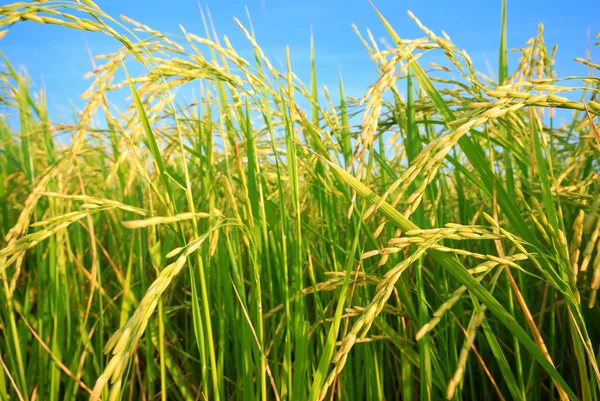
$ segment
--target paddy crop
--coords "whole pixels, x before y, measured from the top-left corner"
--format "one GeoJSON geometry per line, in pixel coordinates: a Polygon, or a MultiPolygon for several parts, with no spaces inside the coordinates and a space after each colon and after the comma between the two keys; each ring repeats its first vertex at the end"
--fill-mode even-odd
{"type": "Polygon", "coordinates": [[[237,22],[255,53],[246,60],[208,22],[203,36],[185,30],[169,35],[127,18],[112,18],[90,0],[22,2],[0,6],[0,39],[17,23],[39,23],[114,37],[115,52],[95,57],[84,105],[67,120],[51,121],[44,92],[4,57],[0,77],[0,333],[0,400],[440,400],[600,399],[600,306],[596,299],[600,284],[600,112],[598,66],[585,56],[574,61],[589,67],[589,77],[561,77],[554,67],[555,49],[547,49],[542,30],[519,49],[520,61],[509,69],[506,42],[506,6],[502,6],[498,64],[492,78],[475,70],[467,52],[458,49],[446,34],[431,31],[410,14],[423,33],[421,38],[407,40],[376,11],[389,36],[385,47],[356,29],[379,77],[359,99],[345,96],[342,76],[336,88],[319,85],[317,59],[312,56],[310,82],[304,83],[295,75],[289,52],[281,67],[264,55],[249,23],[237,22]],[[419,56],[436,53],[446,62],[427,65],[419,56]],[[195,98],[179,95],[193,86],[195,98]],[[111,102],[117,95],[125,108],[111,102]]]}

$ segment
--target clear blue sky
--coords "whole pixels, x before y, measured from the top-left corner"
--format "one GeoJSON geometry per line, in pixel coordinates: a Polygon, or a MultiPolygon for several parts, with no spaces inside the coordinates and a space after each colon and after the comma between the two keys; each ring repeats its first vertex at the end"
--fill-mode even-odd
{"type": "MultiPolygon", "coordinates": [[[[161,31],[179,33],[178,25],[182,24],[188,32],[202,35],[203,27],[198,6],[208,7],[219,36],[227,35],[241,55],[252,58],[251,49],[232,18],[236,17],[246,24],[246,6],[250,12],[259,43],[276,65],[283,58],[285,46],[290,46],[294,71],[308,84],[310,37],[311,26],[315,37],[317,66],[320,84],[328,86],[332,92],[337,92],[337,72],[342,71],[347,93],[358,97],[376,78],[374,66],[351,27],[352,22],[362,31],[369,27],[376,38],[387,36],[368,0],[299,0],[283,1],[261,0],[204,0],[199,3],[195,0],[96,0],[97,4],[114,17],[125,15],[161,31]]],[[[52,115],[59,111],[53,105],[68,106],[69,101],[82,105],[78,97],[89,85],[81,77],[92,68],[83,37],[95,55],[115,50],[119,45],[115,40],[100,34],[85,33],[60,27],[44,26],[29,22],[16,24],[4,39],[0,40],[0,48],[15,66],[24,66],[37,84],[45,83],[52,115]]],[[[487,72],[486,57],[496,69],[500,27],[500,0],[425,1],[409,0],[374,0],[375,4],[403,38],[415,38],[424,36],[405,12],[409,9],[427,26],[438,34],[443,29],[460,48],[467,50],[477,68],[487,72]]],[[[600,1],[586,0],[532,0],[526,1],[508,0],[508,48],[522,47],[527,39],[536,35],[538,24],[544,23],[546,45],[558,44],[557,72],[559,76],[586,74],[587,69],[571,60],[576,57],[585,57],[588,28],[592,36],[592,45],[598,40],[593,37],[600,29],[600,1]]],[[[600,46],[592,49],[593,62],[600,62],[600,46]]],[[[513,66],[516,61],[514,55],[511,59],[513,66]]],[[[7,4],[7,0],[0,0],[0,4],[7,4]]]]}

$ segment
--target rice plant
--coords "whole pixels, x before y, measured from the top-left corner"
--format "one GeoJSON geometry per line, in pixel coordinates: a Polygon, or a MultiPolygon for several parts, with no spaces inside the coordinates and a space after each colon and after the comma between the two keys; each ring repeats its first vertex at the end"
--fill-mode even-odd
{"type": "Polygon", "coordinates": [[[0,7],[0,42],[14,24],[37,23],[108,35],[114,40],[116,52],[95,56],[84,107],[59,123],[49,119],[45,93],[4,57],[0,75],[0,321],[0,400],[490,400],[600,400],[600,307],[596,299],[600,284],[600,79],[593,75],[600,67],[587,57],[574,60],[589,67],[589,77],[561,77],[554,67],[555,49],[547,48],[542,29],[518,50],[520,61],[509,69],[506,42],[506,3],[502,3],[499,61],[494,78],[476,71],[467,53],[457,48],[446,34],[432,32],[410,13],[424,36],[406,40],[374,9],[389,35],[387,46],[355,28],[379,77],[360,99],[345,97],[342,76],[336,89],[319,85],[314,51],[309,84],[295,76],[289,53],[281,69],[263,53],[250,24],[236,21],[255,52],[247,61],[207,22],[202,37],[184,30],[170,35],[128,18],[115,19],[90,0],[46,1],[12,3],[0,7]],[[418,58],[427,52],[444,56],[445,64],[425,64],[418,58]],[[181,96],[193,87],[196,97],[181,96]],[[115,107],[114,98],[127,106],[115,107]]]}

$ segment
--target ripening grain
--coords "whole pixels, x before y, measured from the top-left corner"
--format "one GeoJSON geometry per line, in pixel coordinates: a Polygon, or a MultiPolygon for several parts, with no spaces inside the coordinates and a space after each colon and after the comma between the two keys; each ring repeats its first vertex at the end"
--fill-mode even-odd
{"type": "MultiPolygon", "coordinates": [[[[256,55],[247,61],[208,25],[204,38],[183,29],[172,36],[125,17],[114,19],[89,0],[53,1],[11,3],[0,7],[0,43],[13,24],[25,21],[112,36],[116,52],[96,57],[84,106],[69,123],[48,120],[44,91],[33,91],[31,82],[5,59],[0,71],[0,229],[0,400],[439,400],[597,400],[600,395],[600,306],[596,300],[600,284],[600,80],[594,76],[562,79],[554,67],[555,50],[547,47],[541,30],[519,50],[519,63],[508,68],[506,41],[506,6],[502,6],[499,60],[494,79],[476,71],[467,53],[457,48],[445,33],[432,32],[410,13],[424,37],[408,41],[377,12],[393,46],[382,50],[370,34],[358,33],[380,76],[360,99],[346,98],[341,77],[338,88],[319,87],[317,61],[312,56],[310,84],[297,79],[289,56],[280,70],[266,57],[252,31],[236,20],[256,55]],[[446,59],[445,65],[420,63],[424,52],[437,52],[446,59]],[[201,94],[192,102],[179,96],[184,86],[201,94]],[[125,96],[126,108],[113,107],[114,96],[125,96]]],[[[598,71],[600,66],[582,57],[574,61],[598,71]]]]}

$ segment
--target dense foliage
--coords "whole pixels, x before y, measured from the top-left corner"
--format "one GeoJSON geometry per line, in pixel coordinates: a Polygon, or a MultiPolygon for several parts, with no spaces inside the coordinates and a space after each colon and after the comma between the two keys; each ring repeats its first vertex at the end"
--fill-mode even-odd
{"type": "Polygon", "coordinates": [[[404,41],[381,16],[392,43],[383,50],[369,34],[361,38],[380,76],[361,99],[347,99],[339,82],[339,104],[334,104],[327,88],[318,88],[315,58],[308,88],[293,74],[291,64],[279,71],[263,54],[251,30],[239,24],[255,51],[255,60],[245,60],[208,25],[203,38],[184,31],[170,36],[128,19],[114,20],[89,0],[16,3],[0,7],[0,38],[22,20],[111,35],[121,49],[96,58],[84,109],[74,111],[71,123],[49,121],[44,92],[5,59],[0,75],[0,271],[0,400],[124,399],[129,400],[379,400],[600,399],[600,308],[595,298],[600,285],[600,135],[598,131],[600,80],[592,75],[600,66],[587,59],[575,60],[589,66],[590,77],[558,78],[541,32],[521,49],[519,64],[508,70],[504,8],[497,78],[489,78],[475,70],[467,54],[414,19],[425,37],[404,41]],[[423,67],[418,56],[431,51],[445,56],[446,64],[423,67]],[[177,94],[191,85],[199,95],[193,101],[177,94]],[[125,108],[110,103],[118,95],[125,108]]]}

